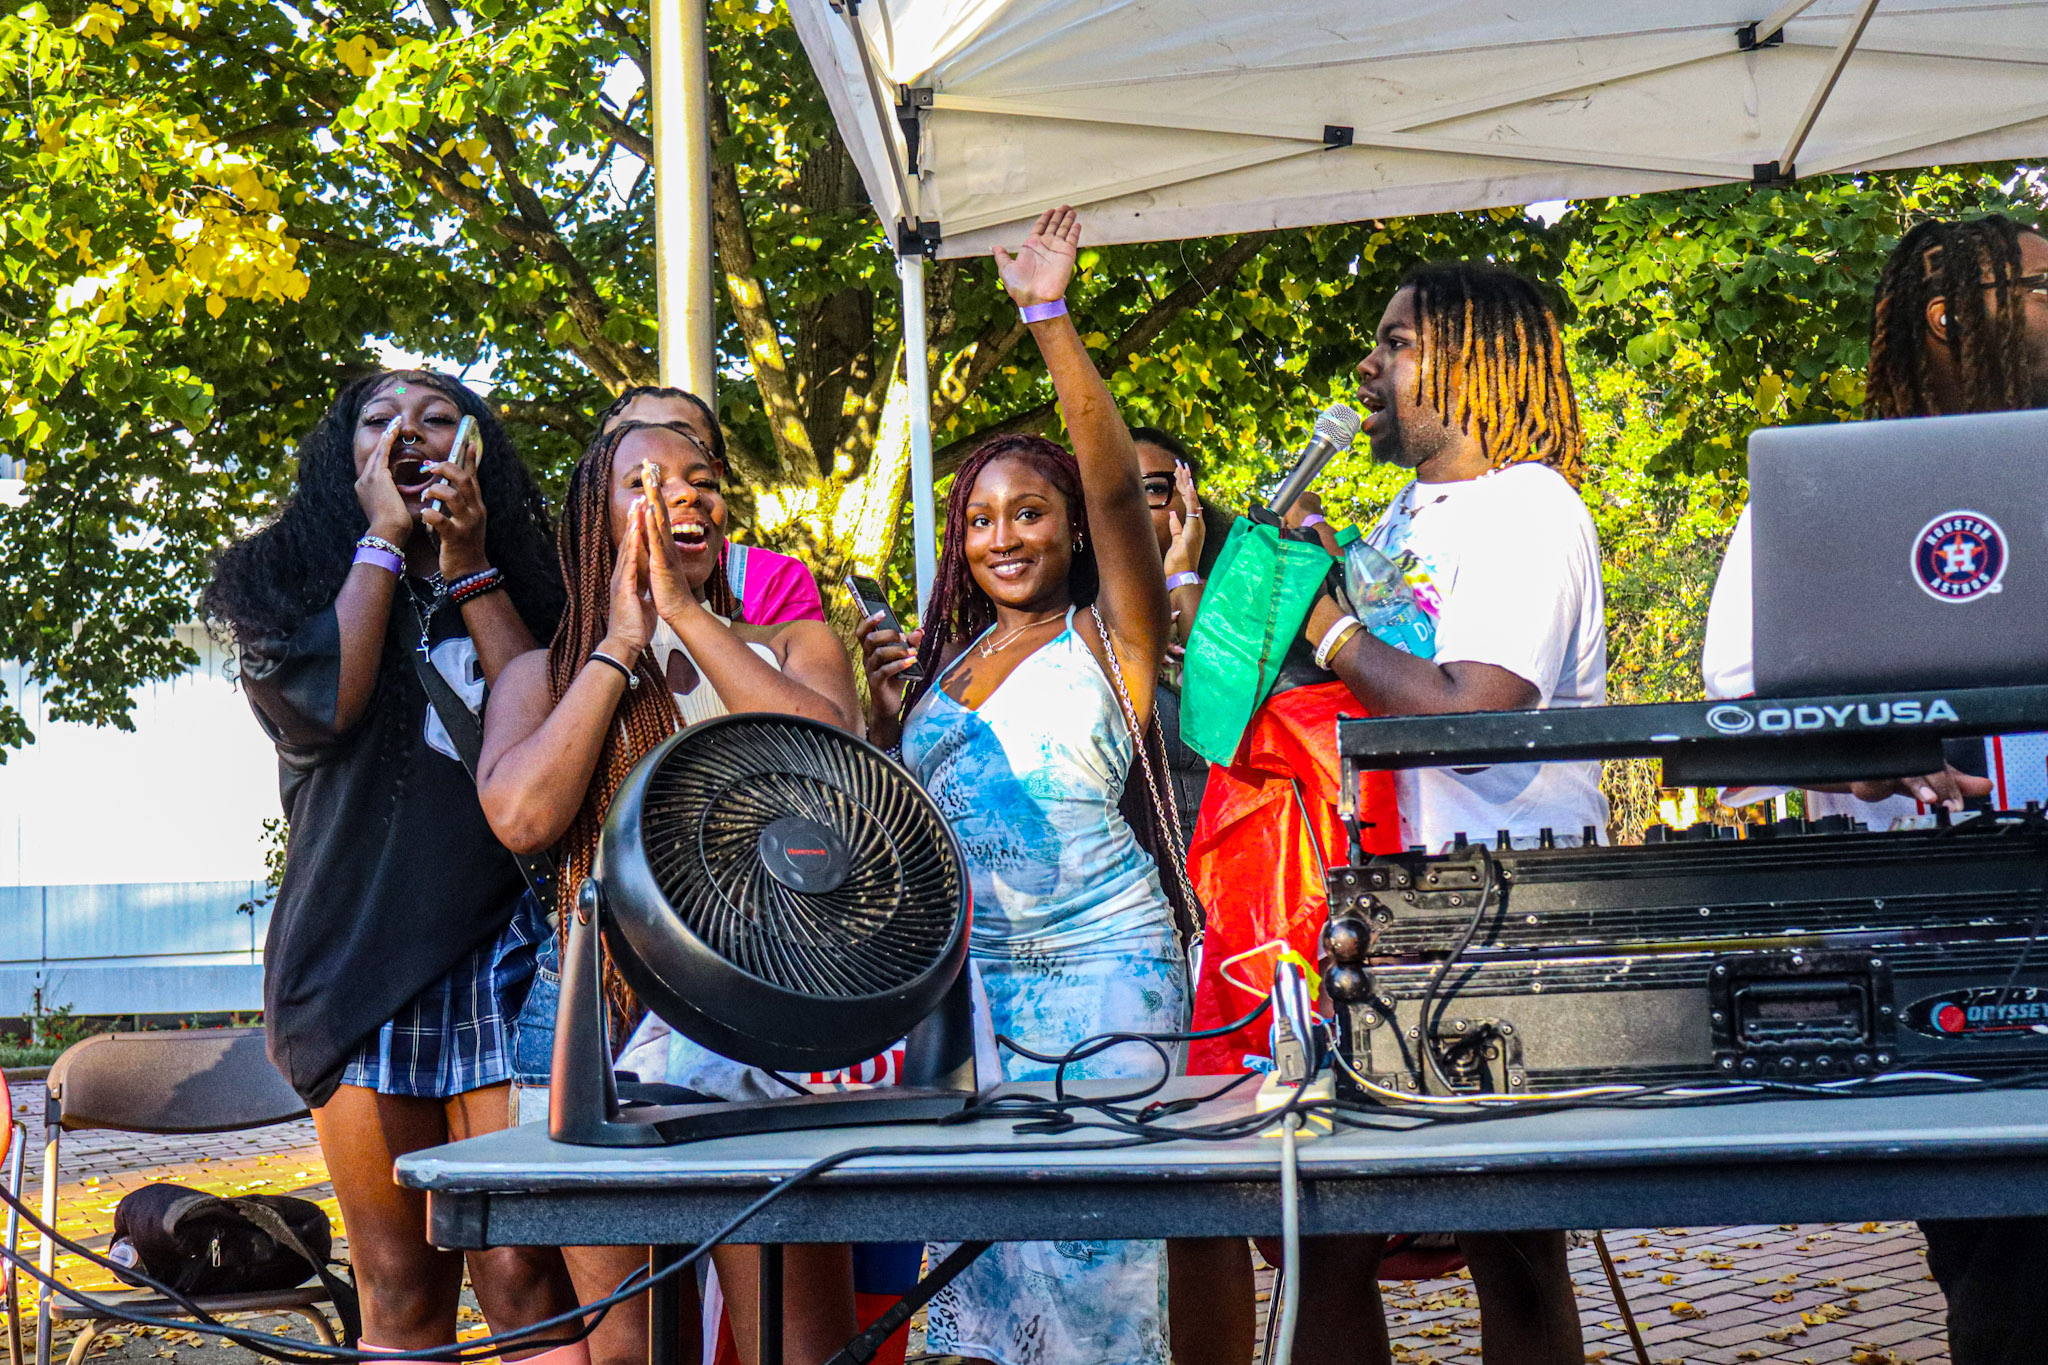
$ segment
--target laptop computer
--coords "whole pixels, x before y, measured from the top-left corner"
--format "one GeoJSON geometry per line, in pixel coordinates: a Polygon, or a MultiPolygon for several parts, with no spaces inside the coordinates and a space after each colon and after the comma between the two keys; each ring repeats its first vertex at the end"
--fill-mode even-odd
{"type": "Polygon", "coordinates": [[[1755,663],[1758,696],[1792,696],[2048,682],[2048,410],[1758,430],[1749,441],[1755,663]]]}

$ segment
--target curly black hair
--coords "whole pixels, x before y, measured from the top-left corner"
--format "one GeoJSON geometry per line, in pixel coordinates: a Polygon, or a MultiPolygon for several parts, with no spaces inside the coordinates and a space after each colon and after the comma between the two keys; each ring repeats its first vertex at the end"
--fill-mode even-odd
{"type": "Polygon", "coordinates": [[[214,559],[212,577],[201,598],[202,613],[241,642],[288,634],[308,617],[334,603],[351,568],[354,544],[369,528],[355,492],[354,435],[361,408],[382,382],[396,377],[435,388],[476,421],[483,448],[477,472],[486,507],[486,557],[504,573],[506,590],[536,639],[550,639],[566,600],[543,496],[493,410],[474,392],[451,378],[425,371],[405,370],[372,373],[345,386],[297,450],[298,470],[295,492],[276,518],[256,533],[223,549],[214,559]]]}

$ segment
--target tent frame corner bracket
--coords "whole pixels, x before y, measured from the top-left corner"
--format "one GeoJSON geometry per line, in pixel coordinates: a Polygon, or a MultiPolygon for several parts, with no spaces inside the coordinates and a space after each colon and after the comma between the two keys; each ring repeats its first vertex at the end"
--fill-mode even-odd
{"type": "Polygon", "coordinates": [[[1796,166],[1783,166],[1776,160],[1753,164],[1751,182],[1754,187],[1784,189],[1792,186],[1797,177],[1796,166]]]}
{"type": "MultiPolygon", "coordinates": [[[[1739,51],[1747,52],[1769,47],[1783,46],[1785,40],[1783,28],[1779,27],[1767,35],[1760,37],[1758,31],[1762,21],[1753,21],[1736,29],[1735,33],[1739,51]]],[[[847,0],[847,3],[857,4],[859,0],[847,0]]]]}
{"type": "Polygon", "coordinates": [[[943,238],[940,221],[927,221],[898,220],[896,227],[896,254],[900,257],[916,256],[934,259],[943,238]]]}
{"type": "Polygon", "coordinates": [[[1325,125],[1322,134],[1322,143],[1326,150],[1354,146],[1355,130],[1353,126],[1325,125]]]}
{"type": "Polygon", "coordinates": [[[920,159],[921,131],[920,112],[930,110],[934,103],[934,91],[932,87],[914,87],[898,84],[894,111],[904,140],[908,172],[916,176],[920,171],[920,159]]]}

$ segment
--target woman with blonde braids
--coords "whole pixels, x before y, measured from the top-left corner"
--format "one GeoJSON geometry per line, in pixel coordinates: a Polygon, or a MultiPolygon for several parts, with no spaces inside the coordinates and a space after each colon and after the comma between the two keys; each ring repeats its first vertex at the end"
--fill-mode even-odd
{"type": "MultiPolygon", "coordinates": [[[[570,476],[556,538],[569,599],[549,647],[522,655],[504,667],[488,712],[477,782],[485,816],[506,846],[525,853],[561,846],[559,887],[566,903],[589,870],[605,811],[634,764],[679,727],[737,711],[791,714],[851,729],[858,714],[851,665],[837,637],[824,622],[803,620],[768,626],[747,625],[718,566],[722,544],[722,468],[702,420],[660,424],[624,423],[597,437],[570,476]]],[[[790,1365],[819,1365],[855,1331],[850,1262],[846,1247],[789,1247],[784,1350],[790,1365]]],[[[714,1254],[742,1356],[757,1358],[756,1255],[751,1247],[722,1246],[714,1254]]],[[[584,1302],[609,1293],[646,1255],[632,1248],[567,1248],[564,1252],[584,1302]]],[[[613,1312],[591,1338],[592,1357],[602,1365],[645,1359],[645,1314],[613,1312]]],[[[624,1038],[641,1011],[622,981],[606,981],[615,1038],[624,1038]]]]}

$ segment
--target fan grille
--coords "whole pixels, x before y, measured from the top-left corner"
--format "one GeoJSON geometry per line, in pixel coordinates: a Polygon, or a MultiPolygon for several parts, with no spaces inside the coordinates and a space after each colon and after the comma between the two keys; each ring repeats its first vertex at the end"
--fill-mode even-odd
{"type": "Polygon", "coordinates": [[[846,998],[874,995],[914,982],[941,961],[961,910],[962,890],[948,832],[906,774],[868,747],[821,728],[743,719],[709,726],[672,749],[646,781],[641,834],[650,872],[671,910],[715,955],[764,982],[805,995],[846,998]],[[843,840],[848,860],[845,877],[829,891],[805,894],[771,875],[761,856],[761,835],[769,825],[794,815],[825,825],[843,840]]]}

